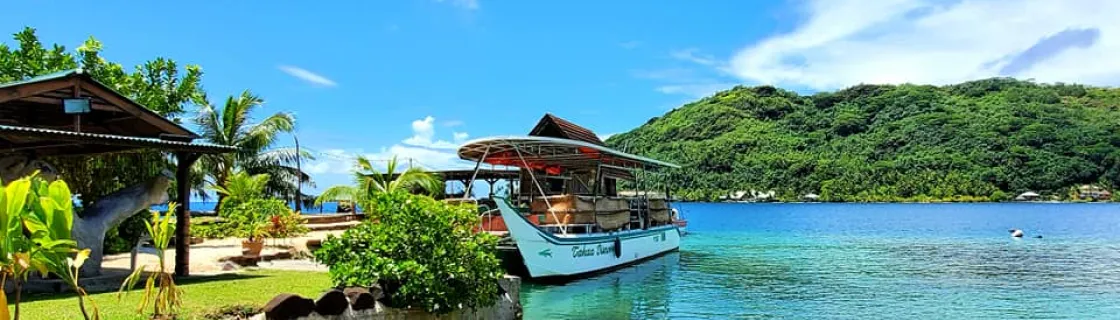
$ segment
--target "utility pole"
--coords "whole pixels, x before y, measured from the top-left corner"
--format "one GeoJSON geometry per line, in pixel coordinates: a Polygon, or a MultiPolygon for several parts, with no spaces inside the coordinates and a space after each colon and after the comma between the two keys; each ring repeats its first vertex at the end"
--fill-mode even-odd
{"type": "Polygon", "coordinates": [[[297,193],[295,197],[295,206],[296,212],[302,212],[302,178],[301,159],[301,155],[298,137],[296,134],[293,134],[296,150],[296,158],[297,172],[296,176],[297,188],[297,193]]]}

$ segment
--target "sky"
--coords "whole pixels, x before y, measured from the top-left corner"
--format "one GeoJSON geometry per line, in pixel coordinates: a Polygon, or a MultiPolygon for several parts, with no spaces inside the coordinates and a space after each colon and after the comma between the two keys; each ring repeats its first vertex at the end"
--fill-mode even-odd
{"type": "Polygon", "coordinates": [[[983,0],[961,1],[894,0],[718,1],[588,1],[402,0],[310,2],[245,1],[196,3],[111,1],[79,6],[65,1],[22,1],[5,4],[0,13],[0,32],[14,33],[26,26],[36,28],[43,43],[58,43],[72,50],[92,35],[104,44],[103,57],[130,67],[157,57],[168,57],[182,64],[199,64],[205,72],[204,87],[214,102],[249,89],[267,101],[256,118],[275,112],[292,112],[297,118],[296,136],[317,158],[303,165],[316,181],[312,193],[332,185],[348,183],[354,157],[361,154],[380,161],[395,156],[432,170],[471,167],[456,157],[454,148],[464,141],[485,136],[525,134],[546,111],[592,129],[602,137],[630,130],[683,104],[738,85],[773,85],[804,93],[834,90],[861,83],[947,84],[1003,75],[1042,82],[1073,82],[1104,86],[1120,86],[1120,0],[983,0]]]}

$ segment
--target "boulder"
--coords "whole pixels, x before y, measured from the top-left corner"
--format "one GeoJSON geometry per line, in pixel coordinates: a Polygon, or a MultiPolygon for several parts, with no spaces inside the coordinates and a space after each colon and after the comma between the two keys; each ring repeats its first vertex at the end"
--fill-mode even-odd
{"type": "Polygon", "coordinates": [[[314,309],[317,314],[326,316],[331,315],[339,315],[345,312],[348,308],[350,304],[343,290],[333,289],[323,294],[315,303],[314,309]]]}
{"type": "Polygon", "coordinates": [[[266,319],[273,320],[287,320],[310,315],[315,310],[316,306],[315,302],[309,299],[293,294],[280,294],[275,297],[264,306],[263,311],[266,319]]]}
{"type": "Polygon", "coordinates": [[[356,311],[373,308],[376,306],[376,299],[370,292],[368,289],[360,287],[347,287],[343,291],[350,303],[351,309],[356,311]]]}

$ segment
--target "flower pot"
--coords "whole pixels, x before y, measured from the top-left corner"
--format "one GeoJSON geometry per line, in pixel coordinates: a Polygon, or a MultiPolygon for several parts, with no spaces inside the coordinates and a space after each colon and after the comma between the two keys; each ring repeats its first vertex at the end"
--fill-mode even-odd
{"type": "Polygon", "coordinates": [[[264,242],[260,240],[255,241],[243,240],[242,243],[242,254],[246,256],[259,256],[264,246],[264,242]]]}

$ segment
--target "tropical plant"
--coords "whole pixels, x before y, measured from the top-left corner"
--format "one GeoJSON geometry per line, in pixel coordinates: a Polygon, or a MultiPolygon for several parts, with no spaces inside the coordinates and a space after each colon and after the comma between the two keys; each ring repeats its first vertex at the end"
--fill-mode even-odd
{"type": "Polygon", "coordinates": [[[219,216],[227,216],[228,209],[232,209],[243,203],[252,200],[264,198],[264,191],[269,180],[269,175],[263,174],[250,175],[243,171],[238,171],[229,177],[224,185],[216,185],[212,187],[218,194],[223,196],[221,200],[218,212],[219,216]]]}
{"type": "Polygon", "coordinates": [[[356,161],[356,169],[354,173],[355,185],[337,185],[324,190],[316,200],[317,205],[327,201],[349,200],[363,206],[375,195],[381,193],[389,193],[402,191],[433,195],[437,195],[443,191],[443,184],[439,177],[420,168],[411,166],[398,174],[399,163],[397,157],[392,157],[387,163],[385,173],[379,172],[368,158],[359,156],[356,161]]]}
{"type": "MultiPolygon", "coordinates": [[[[223,154],[204,155],[200,160],[196,170],[213,186],[227,187],[231,176],[239,170],[251,175],[266,174],[270,177],[265,185],[264,192],[269,195],[277,196],[286,199],[301,200],[305,196],[297,192],[296,178],[305,183],[310,183],[310,176],[293,166],[297,158],[314,159],[308,151],[291,148],[272,148],[280,134],[290,132],[295,128],[295,118],[291,113],[279,112],[271,115],[256,123],[253,122],[252,113],[263,105],[264,100],[248,91],[244,91],[237,97],[232,96],[228,97],[223,107],[217,108],[209,104],[203,105],[195,120],[203,137],[213,143],[237,147],[239,151],[223,154]]],[[[226,195],[219,194],[219,204],[226,195]]],[[[195,185],[195,189],[201,189],[202,185],[195,185]]]]}
{"type": "Polygon", "coordinates": [[[284,217],[294,214],[284,201],[277,199],[252,199],[237,205],[239,206],[229,209],[228,217],[229,222],[237,232],[237,236],[246,237],[251,242],[256,242],[272,235],[271,231],[273,227],[273,217],[284,217]]]}
{"type": "MultiPolygon", "coordinates": [[[[137,313],[143,313],[146,307],[151,303],[153,309],[152,317],[158,319],[174,319],[177,309],[181,306],[182,292],[176,285],[171,273],[167,272],[165,254],[174,232],[173,216],[171,214],[177,207],[176,203],[172,202],[168,206],[168,210],[165,215],[155,210],[150,210],[151,214],[150,221],[145,221],[145,226],[152,239],[158,260],[158,264],[147,276],[142,299],[137,308],[137,313]]],[[[138,268],[125,279],[118,292],[118,301],[126,291],[136,286],[149,266],[145,265],[138,268]]]]}
{"type": "Polygon", "coordinates": [[[377,284],[384,290],[391,306],[422,308],[430,312],[449,312],[457,308],[484,306],[494,302],[498,294],[497,282],[503,271],[495,255],[497,238],[487,233],[476,233],[471,230],[478,224],[476,209],[472,206],[451,204],[435,200],[430,197],[396,191],[375,193],[364,206],[370,206],[370,219],[336,237],[332,235],[325,240],[322,247],[314,253],[317,260],[328,266],[331,279],[338,286],[369,286],[377,284]]]}
{"type": "Polygon", "coordinates": [[[0,272],[3,278],[0,282],[0,319],[9,319],[11,315],[7,307],[7,299],[2,287],[10,276],[15,286],[15,319],[19,320],[22,284],[33,271],[45,277],[52,274],[63,279],[78,295],[80,308],[85,319],[99,319],[96,305],[91,302],[92,316],[86,308],[87,293],[78,285],[79,269],[89,255],[89,249],[78,250],[75,241],[71,239],[73,220],[73,206],[70,189],[61,179],[49,183],[36,174],[13,181],[5,187],[0,181],[0,246],[0,272]]]}
{"type": "Polygon", "coordinates": [[[270,225],[268,233],[268,236],[275,239],[295,237],[305,234],[309,231],[308,227],[304,225],[304,220],[299,213],[289,210],[288,212],[270,217],[270,225]]]}

